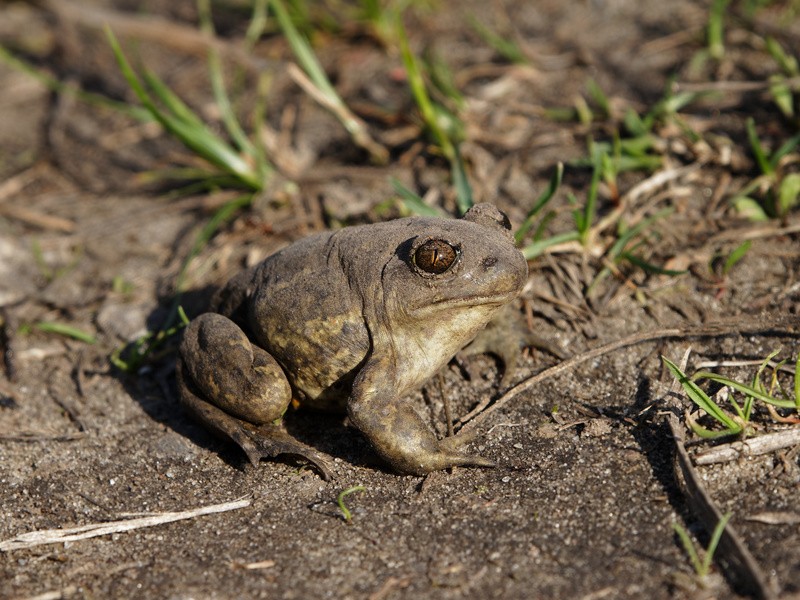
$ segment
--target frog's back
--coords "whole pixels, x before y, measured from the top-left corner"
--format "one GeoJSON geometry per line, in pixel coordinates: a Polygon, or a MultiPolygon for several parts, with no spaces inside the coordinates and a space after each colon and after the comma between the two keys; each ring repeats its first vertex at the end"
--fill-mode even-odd
{"type": "Polygon", "coordinates": [[[257,267],[251,280],[252,292],[249,303],[248,327],[260,345],[281,363],[296,393],[309,404],[322,408],[340,408],[349,394],[351,383],[359,365],[363,363],[370,347],[369,336],[362,316],[361,301],[350,285],[339,259],[335,236],[328,232],[301,240],[270,257],[257,267]]]}

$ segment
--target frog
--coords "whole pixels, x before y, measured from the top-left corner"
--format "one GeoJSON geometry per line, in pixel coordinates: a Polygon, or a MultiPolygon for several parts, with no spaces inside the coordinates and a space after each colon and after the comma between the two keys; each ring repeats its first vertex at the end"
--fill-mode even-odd
{"type": "Polygon", "coordinates": [[[290,437],[282,423],[282,415],[292,403],[318,410],[342,412],[382,459],[399,474],[422,475],[459,466],[493,467],[495,462],[465,450],[472,438],[460,435],[439,439],[407,398],[473,340],[500,310],[519,296],[528,278],[527,262],[513,240],[509,218],[491,203],[473,205],[460,219],[414,216],[327,231],[298,240],[232,278],[213,298],[210,311],[195,318],[185,327],[176,368],[180,401],[207,429],[238,444],[252,463],[286,454],[308,460],[325,480],[332,478],[332,458],[290,437]]]}

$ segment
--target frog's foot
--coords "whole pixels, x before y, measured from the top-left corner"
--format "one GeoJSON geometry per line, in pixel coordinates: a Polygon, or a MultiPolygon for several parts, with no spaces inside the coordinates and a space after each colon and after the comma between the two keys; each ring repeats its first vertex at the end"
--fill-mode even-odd
{"type": "Polygon", "coordinates": [[[495,467],[498,465],[493,461],[477,455],[469,455],[465,453],[463,449],[478,438],[480,434],[474,433],[463,433],[458,435],[444,438],[438,442],[439,447],[442,452],[460,457],[462,461],[468,461],[459,463],[466,466],[495,467]]]}
{"type": "Polygon", "coordinates": [[[463,448],[472,439],[462,439],[466,436],[454,436],[437,441],[433,435],[426,429],[424,434],[421,430],[416,440],[405,440],[413,442],[413,449],[407,447],[406,452],[396,448],[389,453],[382,449],[375,446],[379,453],[398,471],[413,474],[421,475],[458,466],[467,466],[492,468],[497,466],[495,462],[481,456],[466,453],[463,448]]]}
{"type": "Polygon", "coordinates": [[[516,370],[517,362],[523,348],[532,347],[542,350],[562,360],[567,358],[567,354],[555,344],[535,333],[528,330],[527,325],[519,311],[510,304],[499,312],[476,337],[473,341],[460,352],[458,356],[465,357],[481,354],[491,354],[499,359],[503,366],[503,373],[500,383],[500,388],[507,388],[516,370]]]}
{"type": "Polygon", "coordinates": [[[256,426],[243,422],[241,429],[242,435],[232,439],[245,451],[252,465],[257,465],[261,458],[272,458],[282,455],[297,456],[309,462],[317,470],[324,480],[328,481],[333,478],[333,471],[330,457],[319,452],[291,437],[280,425],[271,424],[256,426]]]}
{"type": "Polygon", "coordinates": [[[367,438],[378,453],[399,472],[420,475],[457,466],[495,467],[495,463],[491,460],[464,452],[462,448],[472,440],[471,436],[452,437],[439,441],[418,414],[408,405],[398,401],[390,394],[359,393],[361,386],[367,382],[363,379],[355,385],[355,392],[347,406],[350,420],[367,438]]]}
{"type": "Polygon", "coordinates": [[[257,465],[261,458],[271,458],[286,454],[299,457],[308,461],[319,473],[324,480],[331,480],[333,471],[330,458],[292,438],[281,426],[271,423],[258,426],[233,416],[201,398],[192,382],[186,378],[185,368],[179,360],[177,367],[178,385],[181,401],[192,414],[211,431],[220,437],[229,439],[237,444],[246,454],[251,464],[257,465]]]}

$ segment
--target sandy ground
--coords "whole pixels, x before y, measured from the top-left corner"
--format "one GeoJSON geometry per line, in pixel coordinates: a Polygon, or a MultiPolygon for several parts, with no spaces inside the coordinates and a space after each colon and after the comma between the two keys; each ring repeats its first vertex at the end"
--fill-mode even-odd
{"type": "MultiPolygon", "coordinates": [[[[661,168],[619,175],[619,194],[602,184],[600,218],[623,206],[623,221],[633,223],[668,205],[674,210],[648,230],[642,252],[650,262],[686,272],[678,276],[651,274],[625,263],[587,296],[587,286],[606,264],[600,256],[617,239],[614,225],[597,232],[593,252],[571,251],[533,259],[523,302],[535,330],[575,355],[633,335],[654,335],[573,364],[505,399],[467,426],[480,434],[474,448],[500,464],[494,469],[461,468],[424,477],[400,476],[387,470],[356,430],[339,417],[292,410],[285,419],[292,434],[335,458],[335,478],[327,483],[304,465],[278,460],[250,467],[240,452],[195,425],[176,402],[173,340],[137,373],[123,374],[108,361],[113,351],[162,325],[174,298],[176,278],[200,228],[233,193],[226,190],[183,196],[141,173],[197,161],[157,127],[48,86],[0,60],[0,302],[5,363],[0,378],[0,544],[27,532],[123,521],[244,500],[236,509],[78,540],[0,551],[0,598],[676,598],[793,597],[800,593],[797,447],[694,470],[761,570],[762,586],[729,577],[730,549],[701,581],[672,528],[678,522],[706,545],[709,522],[675,474],[676,446],[664,415],[683,417],[689,401],[668,393],[672,381],[659,356],[678,361],[691,346],[690,369],[709,361],[752,361],[724,372],[749,382],[760,360],[777,347],[790,362],[800,354],[798,214],[756,224],[733,212],[729,198],[758,173],[746,142],[745,119],[753,116],[761,136],[775,148],[798,130],[771,103],[766,86],[729,86],[682,109],[683,124],[703,135],[699,142],[672,120],[655,129],[661,168]],[[94,336],[93,345],[36,328],[42,322],[68,324],[94,336]],[[728,273],[713,268],[746,238],[753,246],[728,273]],[[355,484],[365,488],[345,499],[353,518],[346,524],[335,499],[355,484]]],[[[465,97],[466,141],[461,145],[477,200],[495,201],[518,225],[560,160],[568,164],[551,230],[569,227],[569,191],[584,200],[592,173],[568,162],[586,155],[586,138],[610,139],[614,119],[598,118],[592,126],[554,119],[547,109],[572,107],[594,79],[620,115],[627,106],[643,113],[662,97],[670,77],[687,86],[763,81],[776,71],[759,40],[771,34],[795,53],[800,26],[779,2],[749,18],[738,2],[731,8],[723,60],[700,62],[709,7],[704,2],[541,2],[467,3],[420,12],[409,27],[415,49],[434,49],[450,66],[465,97]],[[531,64],[508,65],[468,27],[467,12],[522,41],[531,64]]],[[[319,229],[388,218],[400,213],[389,177],[396,177],[450,211],[455,207],[444,162],[426,150],[397,54],[356,31],[316,35],[316,48],[346,102],[358,109],[392,157],[388,166],[373,166],[338,123],[290,80],[285,67],[290,55],[280,36],[268,35],[246,58],[235,52],[247,23],[246,10],[214,6],[222,46],[242,73],[236,87],[243,115],[254,106],[254,70],[272,73],[266,123],[279,138],[279,174],[267,193],[220,230],[191,263],[182,304],[194,315],[211,287],[289,242],[319,229]]],[[[0,4],[0,43],[67,86],[133,102],[98,24],[108,20],[126,45],[208,120],[217,118],[204,63],[207,41],[197,36],[194,3],[83,1],[0,4]]],[[[498,364],[488,356],[451,363],[442,379],[409,398],[444,436],[443,392],[459,416],[500,395],[498,364]]],[[[514,384],[560,362],[546,353],[531,350],[520,359],[514,384]]],[[[753,419],[759,434],[792,429],[759,409],[753,419]]],[[[691,443],[693,454],[709,445],[691,443]]]]}

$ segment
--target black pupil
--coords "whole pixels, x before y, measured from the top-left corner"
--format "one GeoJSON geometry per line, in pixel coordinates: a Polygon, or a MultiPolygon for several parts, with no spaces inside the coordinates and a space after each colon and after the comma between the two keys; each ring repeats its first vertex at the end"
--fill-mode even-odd
{"type": "Polygon", "coordinates": [[[433,274],[439,274],[444,272],[450,268],[455,261],[457,253],[454,247],[442,240],[430,240],[419,247],[415,253],[415,264],[424,271],[433,274]]]}

